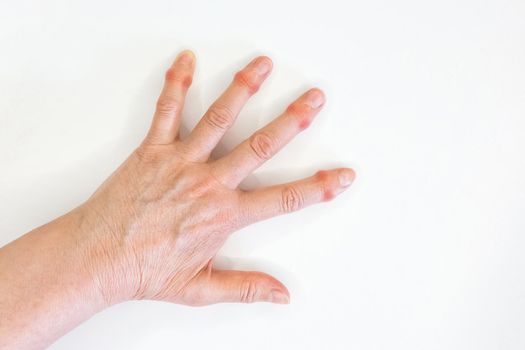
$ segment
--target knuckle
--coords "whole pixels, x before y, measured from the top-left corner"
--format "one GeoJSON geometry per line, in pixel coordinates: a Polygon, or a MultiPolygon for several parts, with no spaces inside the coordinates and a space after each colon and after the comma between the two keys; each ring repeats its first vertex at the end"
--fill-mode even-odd
{"type": "Polygon", "coordinates": [[[330,172],[329,172],[325,170],[319,170],[315,175],[316,180],[322,183],[326,182],[328,181],[330,176],[330,172]]]}
{"type": "Polygon", "coordinates": [[[300,192],[296,187],[292,186],[287,186],[282,190],[281,197],[281,204],[280,204],[282,212],[287,213],[293,212],[298,210],[304,206],[304,199],[300,192]]]}
{"type": "MultiPolygon", "coordinates": [[[[210,182],[206,180],[202,180],[191,184],[187,184],[189,185],[184,197],[193,200],[197,200],[201,199],[206,196],[210,189],[210,182]]],[[[201,225],[202,222],[197,223],[201,225]]]]}
{"type": "Polygon", "coordinates": [[[180,69],[171,68],[166,71],[165,78],[166,82],[174,84],[180,84],[184,87],[188,87],[191,85],[192,81],[192,76],[186,72],[185,71],[181,71],[180,69]]]}
{"type": "Polygon", "coordinates": [[[247,71],[246,70],[242,70],[237,73],[234,78],[234,82],[236,83],[247,90],[250,94],[253,94],[257,92],[259,88],[259,84],[257,80],[257,79],[254,78],[253,74],[251,74],[247,71]]]}
{"type": "Polygon", "coordinates": [[[309,107],[305,104],[299,101],[296,101],[289,105],[287,109],[287,113],[291,115],[299,118],[311,115],[312,112],[310,107],[309,107]]]}
{"type": "Polygon", "coordinates": [[[226,130],[230,127],[233,122],[234,117],[234,113],[227,107],[223,105],[214,105],[209,109],[207,114],[205,118],[204,118],[207,123],[213,127],[220,130],[226,130]]]}
{"type": "Polygon", "coordinates": [[[270,136],[263,132],[259,132],[254,135],[250,141],[250,146],[255,155],[260,159],[265,160],[269,159],[272,155],[273,151],[273,142],[270,136]]]}
{"type": "Polygon", "coordinates": [[[154,165],[159,163],[160,161],[158,153],[153,150],[149,146],[145,145],[141,145],[135,150],[134,154],[140,166],[142,166],[146,165],[148,168],[154,165]]]}
{"type": "Polygon", "coordinates": [[[252,303],[256,301],[257,292],[257,288],[256,284],[253,280],[249,279],[246,279],[242,284],[241,290],[240,301],[243,303],[252,303]]]}
{"type": "Polygon", "coordinates": [[[327,171],[318,171],[315,176],[322,194],[322,200],[325,201],[331,201],[336,195],[331,179],[331,173],[327,171]]]}
{"type": "Polygon", "coordinates": [[[175,100],[171,98],[161,97],[157,102],[156,108],[158,113],[162,116],[166,116],[173,115],[179,112],[181,108],[180,104],[175,100]]]}

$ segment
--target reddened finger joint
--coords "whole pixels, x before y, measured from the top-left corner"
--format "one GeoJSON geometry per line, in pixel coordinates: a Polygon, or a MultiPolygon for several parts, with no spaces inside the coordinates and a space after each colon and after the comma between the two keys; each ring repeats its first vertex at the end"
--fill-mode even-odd
{"type": "Polygon", "coordinates": [[[312,108],[307,105],[299,102],[295,102],[287,107],[286,113],[296,120],[299,130],[303,130],[309,127],[312,121],[313,117],[313,113],[312,108]]]}
{"type": "Polygon", "coordinates": [[[322,192],[322,200],[324,201],[328,201],[332,200],[335,196],[336,195],[334,189],[332,188],[331,173],[327,171],[322,170],[317,172],[315,176],[315,180],[318,182],[322,192]]]}
{"type": "Polygon", "coordinates": [[[328,189],[324,189],[323,194],[323,201],[330,201],[335,198],[335,194],[333,190],[328,189]]]}
{"type": "Polygon", "coordinates": [[[324,182],[328,180],[329,176],[330,175],[328,171],[324,170],[319,170],[315,175],[316,180],[322,182],[324,182]]]}
{"type": "Polygon", "coordinates": [[[303,117],[309,116],[312,112],[312,108],[310,107],[306,104],[300,101],[296,101],[288,106],[286,113],[287,111],[287,113],[300,118],[303,117]]]}
{"type": "Polygon", "coordinates": [[[192,75],[185,71],[181,71],[180,69],[176,69],[175,67],[172,67],[166,71],[165,78],[166,82],[172,84],[181,84],[184,88],[188,88],[192,83],[192,75]]]}
{"type": "Polygon", "coordinates": [[[311,123],[311,119],[306,117],[302,117],[304,118],[299,119],[298,125],[300,130],[304,130],[308,128],[309,127],[311,123]]]}
{"type": "Polygon", "coordinates": [[[235,74],[234,78],[234,82],[240,86],[246,89],[249,93],[249,94],[253,94],[257,92],[260,86],[260,83],[258,78],[253,73],[246,69],[235,74]]]}

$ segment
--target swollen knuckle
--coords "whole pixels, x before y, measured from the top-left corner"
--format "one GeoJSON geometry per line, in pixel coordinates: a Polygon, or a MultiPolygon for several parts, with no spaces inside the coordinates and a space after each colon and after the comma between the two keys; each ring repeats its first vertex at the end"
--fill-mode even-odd
{"type": "Polygon", "coordinates": [[[281,197],[281,202],[280,204],[282,212],[287,213],[299,210],[301,208],[304,206],[304,200],[302,195],[296,187],[292,186],[287,186],[282,190],[281,197]]]}
{"type": "Polygon", "coordinates": [[[234,113],[227,107],[223,105],[213,105],[209,110],[205,118],[204,118],[207,123],[213,127],[220,130],[225,130],[229,128],[233,122],[234,117],[234,113]]]}
{"type": "Polygon", "coordinates": [[[305,104],[298,101],[296,101],[288,106],[287,111],[288,114],[294,117],[303,117],[309,115],[311,115],[311,108],[305,104]]]}
{"type": "Polygon", "coordinates": [[[255,155],[260,159],[265,160],[269,159],[272,155],[273,151],[273,142],[271,137],[267,134],[263,132],[259,132],[254,135],[251,139],[249,143],[252,150],[255,155]]]}
{"type": "Polygon", "coordinates": [[[180,69],[171,68],[166,71],[165,78],[166,82],[173,84],[173,83],[177,84],[181,84],[186,87],[190,85],[191,85],[192,78],[190,74],[189,74],[185,71],[180,70],[180,69]]]}
{"type": "Polygon", "coordinates": [[[251,94],[253,94],[258,91],[259,87],[259,84],[252,74],[250,74],[250,72],[246,70],[241,70],[243,71],[240,71],[235,75],[234,80],[238,85],[245,89],[251,94]]]}
{"type": "Polygon", "coordinates": [[[179,112],[181,107],[179,103],[175,100],[171,98],[168,98],[164,97],[159,99],[157,102],[156,108],[158,113],[163,116],[175,114],[179,112]]]}
{"type": "Polygon", "coordinates": [[[335,189],[334,179],[332,175],[329,171],[318,171],[315,176],[318,186],[320,192],[321,192],[323,201],[329,201],[333,199],[336,194],[335,189]]]}

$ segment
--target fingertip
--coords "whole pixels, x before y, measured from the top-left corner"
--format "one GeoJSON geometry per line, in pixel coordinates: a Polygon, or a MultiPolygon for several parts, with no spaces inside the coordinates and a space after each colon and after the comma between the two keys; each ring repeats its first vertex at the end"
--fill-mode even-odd
{"type": "Polygon", "coordinates": [[[347,168],[335,168],[337,169],[325,170],[321,170],[316,173],[314,177],[315,181],[322,183],[322,201],[330,201],[347,189],[353,182],[355,178],[355,173],[353,169],[347,168]]]}
{"type": "Polygon", "coordinates": [[[192,65],[195,63],[196,57],[195,53],[191,50],[187,49],[185,49],[178,54],[175,60],[176,63],[188,64],[192,65]]]}
{"type": "Polygon", "coordinates": [[[269,74],[273,68],[273,61],[267,56],[257,56],[253,61],[253,63],[256,73],[261,76],[265,76],[269,74]]]}
{"type": "Polygon", "coordinates": [[[288,290],[285,285],[274,277],[265,273],[261,273],[263,278],[266,279],[266,290],[269,290],[269,293],[265,293],[266,295],[265,301],[280,304],[288,304],[290,301],[290,294],[288,290]]]}
{"type": "Polygon", "coordinates": [[[306,92],[306,98],[308,106],[314,109],[318,109],[324,105],[326,101],[326,97],[323,91],[319,88],[316,87],[311,89],[306,92]]]}
{"type": "Polygon", "coordinates": [[[322,89],[318,87],[313,87],[307,92],[312,93],[313,93],[321,95],[324,100],[326,100],[326,95],[322,89]]]}
{"type": "Polygon", "coordinates": [[[350,186],[355,180],[356,176],[356,174],[354,170],[350,168],[343,168],[339,170],[339,172],[338,177],[340,186],[345,188],[350,186]]]}
{"type": "Polygon", "coordinates": [[[270,57],[265,55],[262,55],[257,58],[257,59],[261,60],[268,64],[273,68],[273,61],[270,57]]]}
{"type": "Polygon", "coordinates": [[[280,304],[289,304],[290,302],[290,296],[287,290],[277,289],[273,289],[270,293],[270,298],[268,301],[273,303],[280,304]]]}

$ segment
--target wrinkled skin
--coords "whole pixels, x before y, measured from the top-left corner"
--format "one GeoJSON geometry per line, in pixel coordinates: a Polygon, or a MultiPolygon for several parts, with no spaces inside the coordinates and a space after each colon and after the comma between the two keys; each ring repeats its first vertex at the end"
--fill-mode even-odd
{"type": "Polygon", "coordinates": [[[213,258],[231,233],[249,224],[334,198],[351,184],[355,175],[351,169],[344,168],[318,172],[314,176],[291,183],[246,191],[237,188],[243,179],[270,158],[295,136],[308,127],[325,102],[324,94],[318,89],[310,89],[292,103],[280,116],[239,145],[223,158],[212,160],[210,154],[233,123],[242,107],[270,74],[272,63],[268,57],[257,57],[238,73],[224,93],[213,104],[185,140],[180,138],[179,131],[185,97],[193,76],[195,57],[191,51],[183,51],[166,74],[166,81],[158,101],[150,130],[142,143],[100,188],[82,205],[61,217],[30,232],[0,249],[0,348],[32,349],[45,347],[74,327],[108,306],[128,300],[143,299],[161,300],[195,306],[223,302],[258,302],[289,303],[289,293],[285,286],[274,278],[261,272],[220,270],[213,267],[213,258]]]}
{"type": "Polygon", "coordinates": [[[349,185],[355,176],[349,168],[320,172],[316,176],[295,183],[247,192],[237,189],[239,182],[252,171],[275,153],[298,132],[307,127],[324,103],[324,96],[320,90],[312,89],[299,98],[273,123],[259,131],[224,158],[213,161],[209,160],[210,153],[225,132],[232,124],[241,107],[270,73],[272,63],[267,57],[258,57],[236,75],[230,87],[211,107],[186,141],[179,138],[178,133],[184,98],[191,81],[195,63],[194,55],[189,50],[181,53],[166,75],[166,84],[160,97],[150,132],[143,143],[103,185],[86,204],[86,225],[100,236],[100,249],[94,249],[86,259],[105,299],[108,304],[129,299],[158,299],[191,305],[202,305],[219,302],[244,302],[265,301],[284,303],[289,302],[289,294],[285,286],[271,276],[258,272],[222,271],[213,268],[212,260],[229,235],[240,228],[253,222],[296,210],[313,203],[331,199],[349,185]]]}

